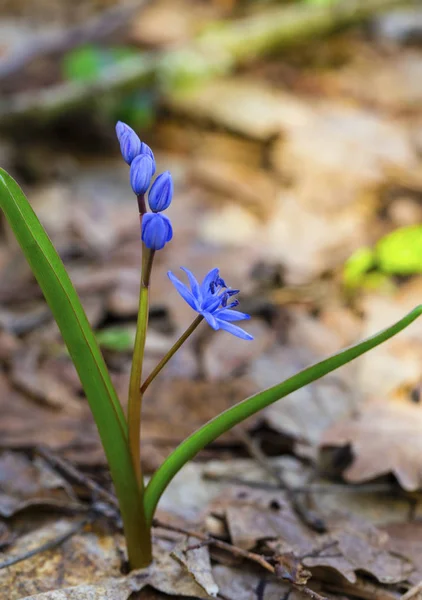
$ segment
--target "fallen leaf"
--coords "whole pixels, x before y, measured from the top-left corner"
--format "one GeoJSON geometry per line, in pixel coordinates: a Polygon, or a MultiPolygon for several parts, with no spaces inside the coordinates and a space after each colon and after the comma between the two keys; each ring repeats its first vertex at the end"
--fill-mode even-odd
{"type": "Polygon", "coordinates": [[[16,513],[30,507],[36,506],[79,510],[83,507],[77,500],[70,487],[66,481],[53,471],[45,461],[38,456],[33,462],[25,454],[5,451],[0,456],[0,515],[4,517],[10,517],[16,513]]]}
{"type": "MultiPolygon", "coordinates": [[[[212,381],[193,381],[189,379],[177,378],[157,380],[151,386],[144,400],[143,413],[143,424],[144,430],[143,443],[148,453],[148,446],[151,450],[148,455],[149,459],[146,465],[148,472],[155,469],[164,458],[169,449],[174,447],[199,427],[224,410],[248,396],[257,389],[247,377],[238,377],[230,380],[212,381]]],[[[236,434],[231,431],[214,442],[213,448],[225,448],[228,443],[238,445],[236,434]]],[[[254,423],[258,417],[253,417],[248,423],[254,423]]],[[[177,360],[172,367],[177,369],[177,360]]]]}
{"type": "Polygon", "coordinates": [[[69,415],[64,408],[58,411],[42,405],[26,397],[12,388],[4,375],[0,374],[0,410],[2,417],[0,421],[0,448],[23,448],[43,446],[62,452],[65,457],[83,464],[87,461],[91,464],[105,464],[105,459],[98,435],[87,403],[81,402],[82,411],[76,415],[69,415]]]}
{"type": "Polygon", "coordinates": [[[83,414],[84,408],[80,398],[78,398],[66,384],[62,382],[56,374],[46,372],[39,363],[40,347],[32,345],[24,348],[13,355],[10,376],[10,380],[16,388],[25,393],[36,401],[46,405],[55,410],[64,409],[68,415],[73,415],[78,416],[83,414]]]}
{"type": "Polygon", "coordinates": [[[422,523],[418,520],[405,522],[395,522],[382,526],[381,530],[386,532],[389,537],[388,546],[390,550],[396,554],[410,558],[416,570],[409,577],[411,583],[416,584],[422,581],[422,523]]]}
{"type": "Polygon", "coordinates": [[[283,492],[272,492],[237,487],[213,501],[209,508],[209,513],[224,516],[226,521],[232,543],[244,549],[252,549],[258,544],[266,544],[276,555],[284,557],[284,567],[290,566],[292,570],[290,577],[294,580],[298,565],[294,558],[299,560],[305,568],[312,570],[318,566],[318,578],[325,577],[319,570],[325,567],[335,570],[352,583],[357,582],[357,574],[363,571],[370,574],[380,582],[389,584],[406,580],[414,569],[410,559],[396,555],[389,550],[387,535],[370,524],[359,520],[343,513],[330,515],[327,520],[328,534],[318,534],[305,526],[293,511],[283,492]]]}
{"type": "Polygon", "coordinates": [[[218,586],[213,578],[209,554],[208,547],[203,545],[198,544],[198,538],[187,537],[184,541],[180,542],[171,552],[171,556],[176,559],[194,580],[205,592],[209,596],[216,597],[218,593],[218,586]]]}
{"type": "MultiPolygon", "coordinates": [[[[190,572],[170,555],[176,543],[159,539],[154,543],[154,562],[146,569],[131,572],[126,578],[121,576],[121,564],[124,553],[124,540],[122,535],[110,532],[95,524],[87,527],[82,531],[78,531],[57,546],[53,546],[48,550],[35,554],[0,571],[0,593],[10,600],[84,600],[88,597],[97,600],[105,598],[126,600],[133,592],[137,592],[147,585],[167,594],[194,597],[208,597],[204,589],[197,584],[190,572]]],[[[11,551],[7,553],[0,552],[0,563],[14,556],[20,556],[71,531],[79,521],[67,519],[54,520],[48,519],[36,528],[18,538],[11,551]]],[[[204,565],[207,561],[204,553],[208,554],[208,548],[202,548],[204,565]]]]}
{"type": "Polygon", "coordinates": [[[303,600],[303,596],[299,591],[291,590],[291,586],[274,578],[265,578],[260,574],[255,573],[250,569],[229,567],[224,565],[216,565],[213,570],[213,573],[223,596],[232,600],[256,600],[258,593],[262,593],[266,600],[279,600],[287,596],[290,600],[303,600]]]}
{"type": "Polygon", "coordinates": [[[422,487],[422,471],[421,467],[422,441],[420,433],[422,429],[422,404],[412,401],[407,390],[402,390],[383,399],[373,399],[366,401],[357,414],[335,424],[325,432],[322,441],[322,446],[338,446],[351,445],[353,454],[353,463],[344,470],[344,477],[351,482],[367,481],[388,473],[393,473],[405,490],[415,490],[422,487]]]}

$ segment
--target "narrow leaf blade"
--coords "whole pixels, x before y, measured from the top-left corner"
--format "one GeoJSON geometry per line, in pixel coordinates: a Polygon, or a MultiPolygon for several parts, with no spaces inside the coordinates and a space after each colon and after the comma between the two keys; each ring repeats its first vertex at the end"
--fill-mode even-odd
{"type": "Polygon", "coordinates": [[[208,422],[180,444],[169,456],[154,474],[145,491],[144,502],[147,522],[151,522],[158,502],[162,494],[177,472],[203,448],[233,427],[264,408],[333,371],[353,360],[394,336],[409,325],[422,314],[422,305],[419,305],[401,320],[371,337],[355,345],[345,349],[301,371],[295,375],[276,385],[252,396],[235,405],[208,422]]]}
{"type": "Polygon", "coordinates": [[[0,205],[22,249],[52,311],[76,368],[96,423],[109,464],[119,500],[125,525],[136,529],[135,521],[144,520],[140,507],[140,494],[134,473],[127,441],[127,426],[122,408],[112,383],[102,355],[81,303],[60,258],[20,187],[6,171],[0,169],[0,205]]]}

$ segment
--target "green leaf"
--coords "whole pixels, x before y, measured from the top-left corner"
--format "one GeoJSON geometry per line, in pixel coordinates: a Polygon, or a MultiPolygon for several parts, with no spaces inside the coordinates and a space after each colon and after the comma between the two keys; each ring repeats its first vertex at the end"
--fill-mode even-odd
{"type": "Polygon", "coordinates": [[[97,332],[96,337],[98,344],[104,349],[120,352],[124,352],[134,349],[135,331],[126,327],[116,326],[114,327],[110,327],[97,332]]]}
{"type": "Polygon", "coordinates": [[[62,65],[64,78],[73,81],[93,81],[99,76],[104,64],[103,57],[100,49],[93,46],[84,46],[73,50],[64,56],[62,65]]]}
{"type": "Polygon", "coordinates": [[[128,58],[138,57],[142,56],[139,50],[135,50],[129,47],[104,48],[100,46],[92,45],[86,45],[72,50],[64,56],[62,63],[63,76],[67,79],[73,81],[95,81],[106,68],[119,63],[128,58]]]}
{"type": "Polygon", "coordinates": [[[233,406],[207,423],[180,444],[158,469],[151,479],[145,491],[144,502],[147,523],[151,522],[159,499],[167,486],[179,470],[201,450],[231,428],[268,406],[344,365],[389,339],[401,331],[422,314],[422,305],[420,305],[398,322],[375,335],[303,370],[283,382],[254,395],[233,406]]]}
{"type": "Polygon", "coordinates": [[[96,423],[109,464],[121,508],[129,550],[134,562],[140,564],[142,559],[136,556],[139,538],[145,535],[145,525],[141,507],[141,498],[129,451],[127,426],[122,408],[113,386],[101,353],[80,301],[61,260],[42,226],[18,184],[4,170],[0,168],[0,205],[22,249],[52,311],[78,373],[96,423]]]}
{"type": "Polygon", "coordinates": [[[422,273],[422,225],[413,225],[395,230],[378,241],[375,251],[378,264],[381,271],[386,274],[407,275],[422,273]]]}
{"type": "Polygon", "coordinates": [[[359,249],[346,261],[343,272],[343,280],[346,286],[351,287],[356,287],[360,285],[365,277],[366,273],[375,266],[375,255],[374,251],[367,247],[363,247],[359,249]]]}

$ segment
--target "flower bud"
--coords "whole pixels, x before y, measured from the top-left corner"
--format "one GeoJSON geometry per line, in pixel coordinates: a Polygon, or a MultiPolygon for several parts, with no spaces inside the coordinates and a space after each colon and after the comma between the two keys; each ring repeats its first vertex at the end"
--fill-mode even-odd
{"type": "Polygon", "coordinates": [[[157,213],[145,213],[142,218],[142,227],[141,238],[147,248],[154,250],[159,250],[163,248],[167,242],[171,240],[173,235],[172,226],[170,220],[167,216],[157,213]]]}
{"type": "Polygon", "coordinates": [[[140,154],[144,154],[150,156],[151,159],[153,163],[153,172],[152,174],[154,175],[156,171],[156,167],[155,158],[153,153],[151,149],[145,142],[141,142],[141,147],[139,153],[140,154]]]}
{"type": "Polygon", "coordinates": [[[142,145],[140,139],[136,133],[127,125],[120,121],[116,125],[116,132],[120,145],[121,152],[123,157],[126,162],[130,165],[136,156],[140,154],[142,145]]]}
{"type": "Polygon", "coordinates": [[[148,200],[150,208],[153,212],[160,212],[168,208],[172,200],[173,192],[173,183],[171,175],[168,170],[157,177],[150,189],[148,196],[148,200]]]}
{"type": "Polygon", "coordinates": [[[153,162],[149,155],[145,154],[140,154],[135,157],[131,164],[130,171],[130,182],[133,190],[136,195],[142,195],[148,190],[151,180],[154,168],[153,162]]]}

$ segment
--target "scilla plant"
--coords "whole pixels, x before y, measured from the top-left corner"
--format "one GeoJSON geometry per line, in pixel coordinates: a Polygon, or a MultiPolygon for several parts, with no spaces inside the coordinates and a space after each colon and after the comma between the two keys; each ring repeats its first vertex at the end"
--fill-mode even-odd
{"type": "Polygon", "coordinates": [[[175,353],[201,323],[249,341],[253,338],[235,323],[250,317],[236,310],[238,290],[230,289],[216,268],[211,269],[200,284],[188,269],[183,268],[189,287],[169,272],[169,279],[182,297],[197,314],[190,326],[145,379],[142,367],[148,321],[150,280],[155,254],[171,241],[173,234],[171,222],[164,212],[172,202],[173,184],[169,171],[157,176],[151,186],[156,167],[153,152],[128,125],[119,122],[115,128],[123,157],[130,167],[130,182],[137,199],[141,224],[142,258],[138,321],[129,388],[128,409],[125,413],[117,396],[97,342],[78,297],[61,260],[21,189],[8,173],[0,168],[0,205],[23,251],[53,313],[78,373],[98,429],[111,472],[120,507],[131,569],[145,567],[152,561],[151,530],[153,515],[160,497],[177,472],[203,448],[225,432],[267,406],[349,362],[400,332],[422,314],[422,305],[417,307],[398,322],[373,336],[301,371],[292,377],[233,406],[201,427],[177,447],[157,470],[145,487],[141,465],[140,448],[141,412],[142,400],[150,384],[175,353]]]}

